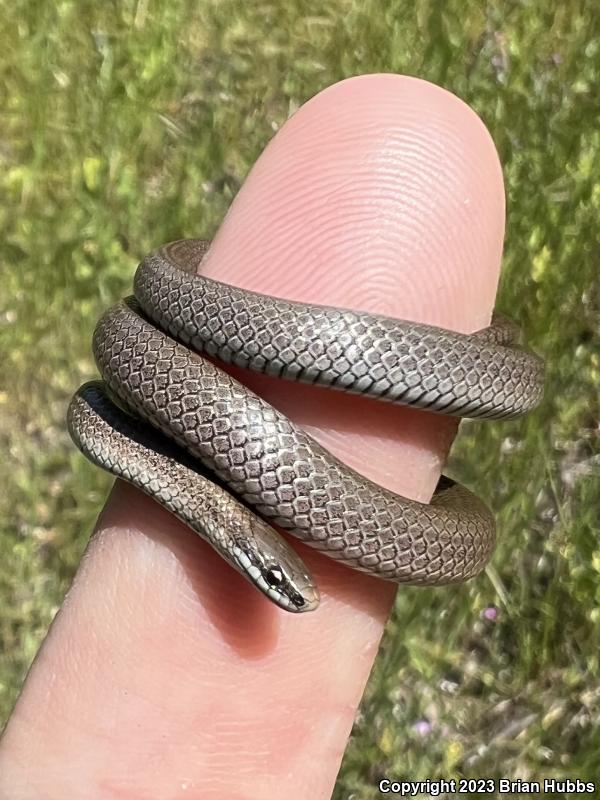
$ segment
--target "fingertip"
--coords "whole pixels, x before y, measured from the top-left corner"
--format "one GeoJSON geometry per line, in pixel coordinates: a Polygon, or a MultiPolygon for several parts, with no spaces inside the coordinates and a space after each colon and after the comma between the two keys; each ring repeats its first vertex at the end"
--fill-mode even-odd
{"type": "Polygon", "coordinates": [[[502,173],[496,148],[483,122],[467,104],[448,91],[423,80],[389,73],[351,77],[324,90],[305,103],[276,135],[257,162],[235,200],[213,244],[202,272],[256,291],[275,293],[297,300],[350,306],[469,331],[488,324],[498,279],[504,229],[504,193],[502,173]]]}

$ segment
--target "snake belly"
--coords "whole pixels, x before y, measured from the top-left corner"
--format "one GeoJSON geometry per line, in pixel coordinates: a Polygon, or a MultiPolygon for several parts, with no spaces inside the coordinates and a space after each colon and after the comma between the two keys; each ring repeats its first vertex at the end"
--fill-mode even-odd
{"type": "Polygon", "coordinates": [[[486,506],[467,489],[443,476],[430,504],[409,500],[376,484],[344,464],[272,406],[214,364],[212,358],[267,374],[461,417],[500,419],[524,414],[540,403],[543,387],[543,365],[536,356],[514,345],[518,329],[508,319],[495,317],[490,327],[470,335],[361,312],[292,302],[239,289],[196,274],[210,243],[204,240],[183,240],[160,247],[139,265],[134,282],[134,296],[108,310],[94,332],[94,355],[104,383],[87,384],[74,395],[68,415],[70,433],[84,454],[100,466],[138,486],[205,538],[225,559],[275,603],[289,611],[309,611],[318,605],[318,589],[302,560],[265,520],[279,525],[313,547],[354,568],[393,582],[425,586],[462,582],[480,573],[490,558],[495,540],[495,521],[486,506]]]}

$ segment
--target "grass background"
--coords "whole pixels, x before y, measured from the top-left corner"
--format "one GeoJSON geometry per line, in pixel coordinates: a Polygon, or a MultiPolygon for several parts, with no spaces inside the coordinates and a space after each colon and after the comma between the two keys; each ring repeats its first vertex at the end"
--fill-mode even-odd
{"type": "Polygon", "coordinates": [[[418,779],[464,775],[540,779],[548,775],[596,779],[600,774],[600,602],[599,479],[600,283],[598,279],[600,22],[592,1],[550,4],[543,0],[465,4],[464,0],[348,0],[244,3],[240,0],[90,2],[86,0],[2,0],[0,19],[0,447],[0,723],[7,718],[28,667],[68,586],[111,480],[83,461],[68,439],[63,419],[70,392],[95,373],[89,345],[95,319],[107,305],[128,292],[137,259],[160,242],[187,235],[212,235],[249,168],[278,127],[306,99],[338,79],[365,72],[386,71],[417,75],[445,86],[471,104],[487,123],[502,157],[508,197],[507,240],[499,307],[521,320],[529,343],[548,360],[548,388],[542,408],[527,421],[462,427],[449,470],[487,499],[498,514],[501,541],[489,572],[464,588],[401,591],[339,776],[335,798],[378,798],[375,783],[384,774],[418,779]]]}

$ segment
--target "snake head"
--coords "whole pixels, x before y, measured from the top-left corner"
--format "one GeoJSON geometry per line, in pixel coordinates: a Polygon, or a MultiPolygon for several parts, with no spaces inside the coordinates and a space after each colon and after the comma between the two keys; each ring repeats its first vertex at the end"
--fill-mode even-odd
{"type": "Polygon", "coordinates": [[[259,518],[252,517],[252,536],[237,537],[233,546],[233,557],[240,572],[273,602],[283,609],[295,613],[299,613],[316,609],[319,603],[319,592],[310,572],[298,555],[266,522],[259,518]]]}

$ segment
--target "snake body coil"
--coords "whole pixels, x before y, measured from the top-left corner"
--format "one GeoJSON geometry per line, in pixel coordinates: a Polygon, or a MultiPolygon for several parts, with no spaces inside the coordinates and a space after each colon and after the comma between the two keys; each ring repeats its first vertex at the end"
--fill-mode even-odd
{"type": "Polygon", "coordinates": [[[348,467],[270,405],[206,359],[184,347],[253,370],[458,416],[508,418],[527,412],[538,403],[542,392],[542,365],[537,357],[514,346],[516,326],[499,317],[485,330],[468,335],[354,311],[298,304],[238,289],[195,274],[210,243],[200,240],[182,240],[162,247],[143,261],[135,276],[134,296],[112,308],[100,319],[94,335],[94,354],[104,382],[88,383],[75,394],[68,412],[69,431],[80,449],[97,464],[143,489],[210,542],[233,566],[283,609],[306,611],[318,605],[318,590],[300,558],[264,520],[270,519],[314,547],[355,568],[400,583],[431,585],[464,581],[481,572],[490,557],[494,542],[494,520],[481,501],[461,486],[443,477],[430,505],[409,500],[380,487],[348,467]]]}

